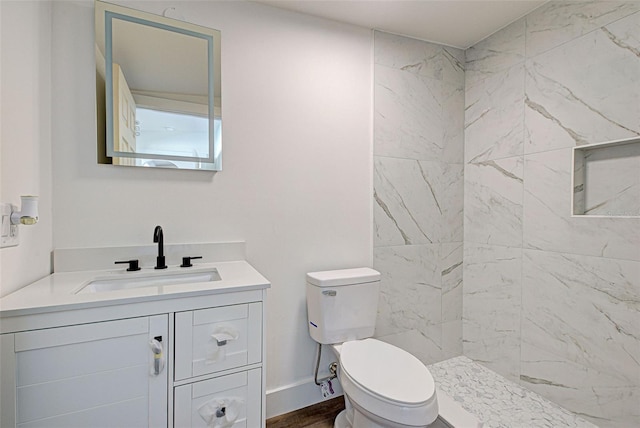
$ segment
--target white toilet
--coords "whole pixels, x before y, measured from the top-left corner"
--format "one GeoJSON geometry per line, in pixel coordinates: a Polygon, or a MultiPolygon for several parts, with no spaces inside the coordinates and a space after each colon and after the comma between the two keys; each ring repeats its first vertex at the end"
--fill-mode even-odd
{"type": "Polygon", "coordinates": [[[310,336],[317,342],[331,345],[339,361],[338,376],[344,392],[346,408],[336,419],[335,428],[427,427],[438,418],[438,403],[433,379],[428,369],[417,358],[405,351],[392,345],[370,338],[374,332],[378,301],[380,274],[371,268],[359,268],[308,273],[306,289],[310,336]]]}

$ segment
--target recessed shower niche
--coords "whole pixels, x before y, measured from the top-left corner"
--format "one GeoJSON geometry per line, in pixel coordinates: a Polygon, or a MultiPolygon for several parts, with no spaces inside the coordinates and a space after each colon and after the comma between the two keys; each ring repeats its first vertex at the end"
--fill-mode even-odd
{"type": "Polygon", "coordinates": [[[640,137],[632,138],[573,147],[572,208],[572,216],[611,217],[640,218],[640,137]]]}

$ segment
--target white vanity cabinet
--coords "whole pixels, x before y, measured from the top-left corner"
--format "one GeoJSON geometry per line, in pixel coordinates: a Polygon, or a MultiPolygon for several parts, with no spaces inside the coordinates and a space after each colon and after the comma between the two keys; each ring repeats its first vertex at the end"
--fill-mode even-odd
{"type": "MultiPolygon", "coordinates": [[[[269,283],[245,262],[228,262],[218,264],[223,280],[213,286],[207,283],[142,289],[110,293],[95,293],[95,297],[70,292],[68,299],[52,295],[39,306],[31,306],[44,289],[56,289],[53,279],[41,284],[40,290],[27,290],[17,297],[10,295],[0,300],[0,428],[21,427],[128,427],[214,427],[257,428],[265,426],[264,337],[264,306],[269,283]],[[245,285],[234,279],[233,274],[249,277],[245,285]]],[[[65,290],[76,290],[79,286],[70,284],[65,290]]]]}
{"type": "Polygon", "coordinates": [[[21,332],[2,336],[2,372],[3,401],[0,421],[2,426],[31,427],[53,427],[128,426],[132,427],[167,426],[167,396],[168,376],[164,367],[156,366],[156,359],[149,342],[156,339],[159,344],[168,342],[168,314],[148,317],[142,317],[21,332]]]}

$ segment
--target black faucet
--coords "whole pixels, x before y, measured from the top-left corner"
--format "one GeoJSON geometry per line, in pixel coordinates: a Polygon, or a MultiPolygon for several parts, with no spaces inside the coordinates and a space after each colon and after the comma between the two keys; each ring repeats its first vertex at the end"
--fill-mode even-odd
{"type": "Polygon", "coordinates": [[[163,269],[167,268],[165,261],[164,251],[163,232],[162,227],[158,225],[154,230],[153,242],[158,244],[158,250],[157,263],[154,269],[163,269]]]}

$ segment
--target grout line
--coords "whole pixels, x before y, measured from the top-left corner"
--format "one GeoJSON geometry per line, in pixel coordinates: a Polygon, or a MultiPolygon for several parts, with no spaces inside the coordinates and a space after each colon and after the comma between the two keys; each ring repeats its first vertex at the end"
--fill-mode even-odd
{"type": "Polygon", "coordinates": [[[524,214],[525,210],[526,163],[526,159],[525,151],[527,135],[526,118],[526,105],[525,101],[527,97],[527,33],[527,19],[524,19],[524,59],[523,86],[522,91],[523,95],[522,104],[522,171],[522,190],[521,231],[520,268],[520,297],[518,338],[519,350],[519,355],[517,377],[517,383],[521,386],[522,366],[523,356],[522,352],[523,334],[522,336],[523,314],[524,301],[523,303],[524,272],[525,218],[524,214]]]}

